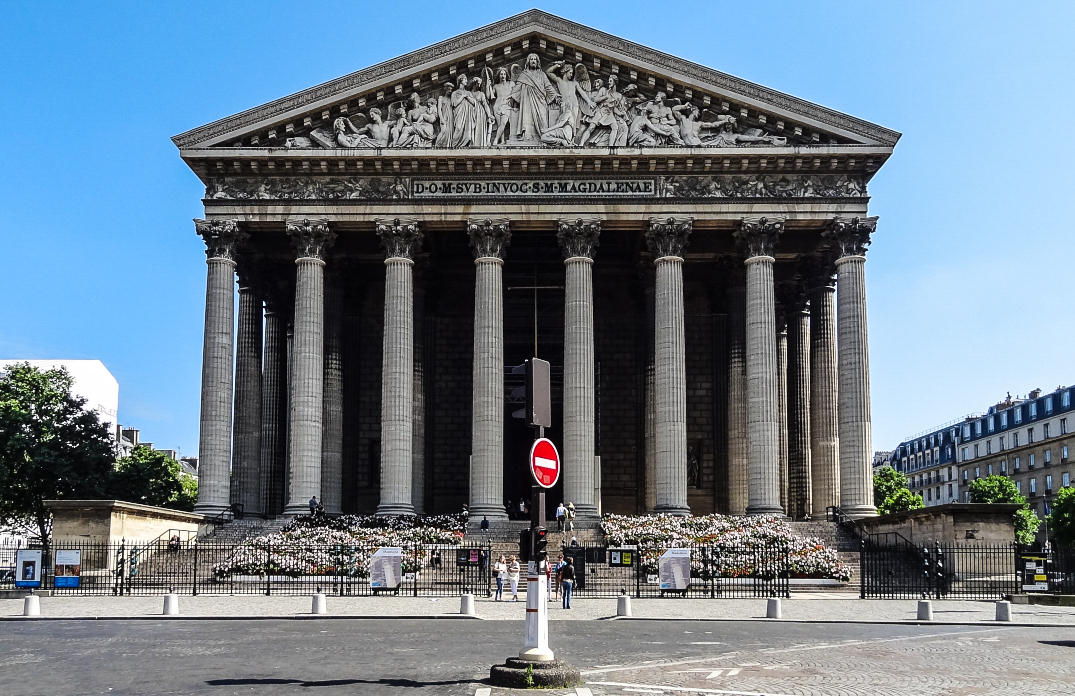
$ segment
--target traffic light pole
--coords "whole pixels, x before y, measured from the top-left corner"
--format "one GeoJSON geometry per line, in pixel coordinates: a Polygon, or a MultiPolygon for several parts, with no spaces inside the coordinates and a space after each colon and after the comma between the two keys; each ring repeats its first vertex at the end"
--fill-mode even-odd
{"type": "MultiPolygon", "coordinates": [[[[545,513],[545,491],[541,486],[533,485],[531,502],[530,557],[528,568],[524,646],[518,655],[522,659],[535,662],[545,662],[554,660],[555,656],[548,644],[548,587],[546,569],[547,558],[542,559],[538,553],[537,545],[538,531],[543,525],[545,513]]],[[[537,438],[544,438],[544,426],[537,426],[537,438]]]]}

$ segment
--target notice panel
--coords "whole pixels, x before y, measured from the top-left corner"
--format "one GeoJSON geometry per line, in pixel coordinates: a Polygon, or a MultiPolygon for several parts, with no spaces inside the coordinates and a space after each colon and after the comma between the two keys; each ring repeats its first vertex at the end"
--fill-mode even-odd
{"type": "Polygon", "coordinates": [[[383,547],[377,549],[371,560],[370,569],[370,582],[371,588],[381,590],[386,589],[391,590],[399,587],[402,580],[402,572],[401,568],[402,558],[402,547],[383,547]]]}
{"type": "Polygon", "coordinates": [[[436,199],[473,198],[501,199],[507,197],[541,198],[554,197],[655,197],[657,193],[657,180],[652,178],[575,179],[563,177],[541,177],[524,179],[499,179],[463,180],[451,178],[438,179],[430,178],[412,180],[412,194],[414,198],[436,199]]]}

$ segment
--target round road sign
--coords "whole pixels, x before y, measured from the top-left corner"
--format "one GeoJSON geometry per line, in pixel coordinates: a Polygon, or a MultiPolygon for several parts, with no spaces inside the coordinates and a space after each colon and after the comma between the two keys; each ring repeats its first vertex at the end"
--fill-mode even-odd
{"type": "Polygon", "coordinates": [[[532,476],[538,485],[545,488],[551,488],[557,483],[560,473],[560,456],[555,446],[549,439],[541,438],[535,441],[531,449],[529,459],[532,476]]]}

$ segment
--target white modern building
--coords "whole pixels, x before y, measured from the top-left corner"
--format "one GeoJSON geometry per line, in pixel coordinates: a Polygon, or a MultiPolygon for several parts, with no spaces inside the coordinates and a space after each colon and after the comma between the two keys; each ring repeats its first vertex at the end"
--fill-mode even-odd
{"type": "Polygon", "coordinates": [[[73,378],[72,393],[86,400],[86,408],[97,413],[102,423],[105,423],[113,438],[118,441],[118,406],[119,388],[118,381],[100,360],[28,359],[0,359],[0,375],[5,374],[8,366],[18,363],[28,363],[33,367],[43,370],[65,368],[73,378]]]}

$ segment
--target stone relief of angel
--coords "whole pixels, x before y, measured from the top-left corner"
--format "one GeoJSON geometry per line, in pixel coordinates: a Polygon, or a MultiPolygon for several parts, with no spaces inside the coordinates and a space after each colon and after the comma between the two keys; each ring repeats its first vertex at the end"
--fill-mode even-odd
{"type": "Polygon", "coordinates": [[[334,131],[337,143],[342,147],[353,148],[382,148],[387,147],[391,136],[392,125],[383,121],[381,110],[375,107],[370,109],[368,122],[359,114],[355,120],[361,124],[357,125],[348,117],[339,117],[334,122],[334,131]]]}
{"type": "Polygon", "coordinates": [[[622,93],[618,92],[618,77],[612,74],[608,79],[608,88],[603,87],[599,79],[594,82],[595,90],[592,99],[594,106],[594,112],[585,130],[577,141],[581,146],[594,145],[623,146],[627,144],[628,129],[627,118],[627,103],[622,93]]]}
{"type": "Polygon", "coordinates": [[[513,76],[518,74],[520,70],[518,64],[512,64],[510,68],[502,66],[497,68],[495,79],[491,67],[483,68],[483,82],[485,86],[485,95],[487,100],[492,106],[493,114],[495,118],[495,128],[491,141],[493,145],[500,145],[509,140],[518,129],[518,108],[512,106],[511,95],[515,88],[515,80],[513,76]]]}

